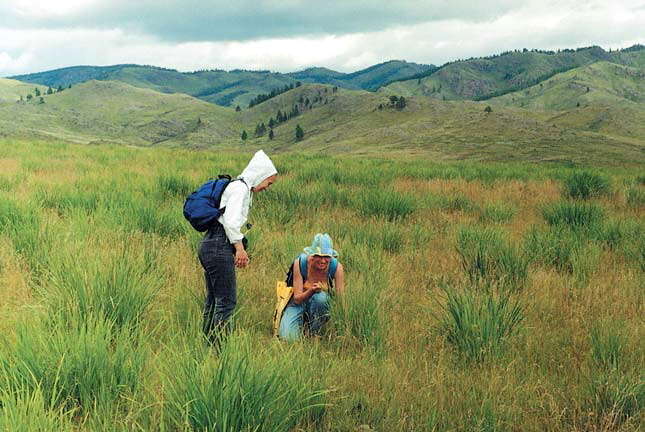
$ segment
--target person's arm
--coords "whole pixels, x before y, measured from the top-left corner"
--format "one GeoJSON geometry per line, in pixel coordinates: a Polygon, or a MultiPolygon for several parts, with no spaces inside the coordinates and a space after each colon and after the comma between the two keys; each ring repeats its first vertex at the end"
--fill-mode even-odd
{"type": "Polygon", "coordinates": [[[344,269],[341,263],[337,264],[336,272],[334,278],[334,288],[337,293],[341,296],[344,296],[345,292],[344,273],[344,269]]]}
{"type": "Polygon", "coordinates": [[[296,304],[300,304],[310,298],[314,293],[322,291],[318,283],[314,284],[313,288],[307,289],[304,288],[304,283],[302,275],[300,269],[300,258],[297,258],[293,265],[293,299],[296,304]]]}
{"type": "Polygon", "coordinates": [[[229,185],[226,191],[228,194],[225,211],[222,217],[222,223],[228,239],[234,245],[235,251],[235,265],[241,268],[245,267],[249,261],[248,255],[244,249],[242,241],[244,237],[240,230],[246,221],[246,217],[248,213],[248,196],[249,192],[247,186],[242,182],[236,182],[229,185]]]}

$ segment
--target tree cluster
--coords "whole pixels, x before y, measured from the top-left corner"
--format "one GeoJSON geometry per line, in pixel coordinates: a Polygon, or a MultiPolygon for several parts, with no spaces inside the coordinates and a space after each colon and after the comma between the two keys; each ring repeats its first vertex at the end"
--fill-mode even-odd
{"type": "Polygon", "coordinates": [[[407,101],[404,96],[399,96],[393,95],[389,97],[389,104],[387,105],[379,104],[378,109],[382,110],[387,107],[388,108],[394,108],[398,110],[403,110],[407,105],[407,101]]]}
{"type": "Polygon", "coordinates": [[[248,103],[248,108],[250,108],[272,98],[295,88],[300,87],[302,83],[298,81],[294,84],[295,83],[288,84],[281,88],[277,88],[273,89],[267,94],[259,94],[248,103]]]}

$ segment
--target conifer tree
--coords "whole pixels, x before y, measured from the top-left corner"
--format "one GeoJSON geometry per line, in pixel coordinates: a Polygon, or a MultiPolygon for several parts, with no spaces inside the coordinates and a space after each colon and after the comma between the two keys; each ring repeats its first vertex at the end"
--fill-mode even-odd
{"type": "Polygon", "coordinates": [[[300,125],[299,124],[296,126],[295,133],[295,137],[297,142],[302,141],[302,140],[304,137],[304,132],[300,125]]]}
{"type": "Polygon", "coordinates": [[[40,90],[36,87],[35,89],[35,93],[34,91],[36,97],[40,96],[41,94],[40,90]]]}
{"type": "Polygon", "coordinates": [[[247,137],[247,132],[244,130],[243,130],[241,135],[241,139],[244,141],[246,140],[248,136],[247,137]]]}
{"type": "Polygon", "coordinates": [[[273,140],[274,136],[274,132],[273,129],[270,129],[268,136],[269,140],[273,140]]]}

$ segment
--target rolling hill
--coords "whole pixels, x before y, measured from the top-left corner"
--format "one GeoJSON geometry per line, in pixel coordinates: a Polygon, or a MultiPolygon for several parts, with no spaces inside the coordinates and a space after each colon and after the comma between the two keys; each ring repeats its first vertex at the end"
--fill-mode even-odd
{"type": "Polygon", "coordinates": [[[189,134],[203,135],[203,144],[214,144],[238,132],[235,123],[235,114],[233,110],[217,106],[183,94],[164,94],[147,89],[141,89],[123,83],[108,81],[89,81],[62,92],[44,96],[44,103],[30,102],[0,104],[0,129],[4,135],[51,137],[77,142],[112,142],[125,144],[146,145],[180,141],[189,134]]]}
{"type": "Polygon", "coordinates": [[[326,86],[308,85],[282,94],[240,114],[240,120],[245,130],[252,136],[256,126],[276,118],[277,111],[286,112],[297,106],[300,115],[274,128],[275,138],[270,142],[266,135],[248,140],[247,144],[261,145],[283,150],[295,149],[331,152],[387,153],[392,152],[418,153],[432,156],[439,159],[466,159],[507,160],[511,159],[543,161],[548,160],[605,160],[643,163],[644,159],[645,141],[642,136],[637,140],[605,135],[582,124],[556,124],[552,114],[534,113],[520,108],[497,106],[490,114],[484,111],[486,103],[469,101],[439,101],[431,98],[409,97],[406,107],[400,110],[390,104],[389,98],[384,94],[340,89],[336,92],[326,86]],[[297,144],[294,138],[295,124],[300,124],[305,132],[305,139],[297,144]]]}
{"type": "Polygon", "coordinates": [[[492,106],[514,106],[533,111],[556,111],[558,114],[551,114],[553,123],[563,127],[569,127],[607,134],[643,139],[645,135],[645,70],[608,62],[599,62],[558,74],[532,87],[488,100],[492,106]]]}
{"type": "Polygon", "coordinates": [[[642,67],[645,62],[645,47],[639,45],[620,51],[608,52],[599,47],[592,47],[556,52],[519,50],[504,53],[499,55],[454,62],[444,65],[426,77],[418,77],[412,80],[405,80],[391,83],[380,90],[389,94],[400,94],[406,96],[426,96],[446,100],[482,100],[530,87],[551,77],[556,74],[600,61],[606,61],[638,67],[642,67]]]}
{"type": "Polygon", "coordinates": [[[46,86],[30,84],[15,80],[10,79],[0,78],[0,102],[12,102],[19,101],[21,97],[25,98],[29,93],[33,94],[35,88],[38,88],[41,93],[45,93],[47,90],[46,86]]]}
{"type": "Polygon", "coordinates": [[[230,71],[216,70],[207,70],[183,73],[172,69],[128,64],[102,67],[88,66],[78,66],[31,74],[11,77],[24,82],[35,83],[55,87],[73,85],[91,80],[120,81],[137,87],[151,89],[165,93],[184,93],[218,105],[246,107],[253,98],[260,94],[265,94],[274,89],[294,84],[298,81],[312,83],[323,83],[353,89],[363,89],[374,90],[392,80],[412,76],[435,67],[400,61],[389,61],[349,74],[337,72],[322,68],[313,68],[298,72],[286,74],[261,71],[234,70],[230,71]]]}
{"type": "MultiPolygon", "coordinates": [[[[413,80],[394,82],[377,92],[363,90],[380,82],[416,71],[418,65],[390,61],[353,74],[345,74],[318,67],[291,74],[243,71],[201,71],[190,73],[132,65],[102,69],[105,74],[59,93],[44,96],[44,102],[0,102],[0,134],[7,136],[39,136],[88,143],[114,142],[124,144],[198,147],[267,148],[276,151],[300,150],[334,152],[425,154],[437,159],[463,159],[641,163],[645,162],[645,51],[642,46],[609,53],[597,47],[553,53],[532,51],[518,52],[448,64],[433,73],[429,66],[413,80]],[[228,98],[232,104],[270,87],[283,86],[287,79],[305,83],[241,111],[207,102],[228,98]],[[295,141],[296,124],[306,131],[303,141],[295,141]],[[462,100],[465,96],[482,99],[498,93],[503,94],[483,101],[462,100]],[[406,96],[405,106],[393,102],[392,96],[406,96]],[[203,87],[206,82],[224,83],[217,87],[203,87]],[[272,124],[274,139],[267,137],[272,124]],[[310,80],[328,84],[306,84],[310,80]],[[242,130],[249,138],[241,141],[242,130]],[[242,88],[255,89],[241,94],[242,88]],[[427,91],[432,82],[435,91],[427,91]]],[[[90,76],[94,69],[58,70],[58,79],[90,76]]],[[[17,82],[2,80],[5,90],[17,82]]],[[[47,72],[37,79],[53,78],[47,72]]]]}

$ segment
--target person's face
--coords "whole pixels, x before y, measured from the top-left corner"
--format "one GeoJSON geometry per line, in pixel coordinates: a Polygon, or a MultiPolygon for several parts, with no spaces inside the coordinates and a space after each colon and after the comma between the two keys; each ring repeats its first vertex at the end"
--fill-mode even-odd
{"type": "Polygon", "coordinates": [[[314,255],[312,259],[312,262],[315,268],[320,271],[325,271],[328,267],[331,260],[331,257],[314,255]]]}
{"type": "Polygon", "coordinates": [[[253,192],[259,192],[264,190],[270,187],[277,179],[277,175],[272,175],[264,180],[259,184],[256,186],[252,188],[253,192]]]}

